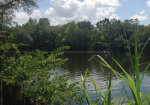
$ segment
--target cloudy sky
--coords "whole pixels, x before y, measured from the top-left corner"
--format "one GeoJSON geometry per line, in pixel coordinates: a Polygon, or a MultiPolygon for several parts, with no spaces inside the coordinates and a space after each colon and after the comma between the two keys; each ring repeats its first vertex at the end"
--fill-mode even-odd
{"type": "Polygon", "coordinates": [[[142,24],[150,24],[150,0],[43,0],[39,0],[38,4],[40,8],[35,8],[37,9],[33,10],[32,14],[28,15],[28,14],[22,11],[15,12],[16,16],[14,19],[14,21],[18,22],[20,24],[26,23],[30,16],[31,17],[37,19],[44,17],[45,17],[49,18],[51,25],[58,25],[66,23],[72,21],[80,21],[84,20],[89,21],[93,24],[105,18],[108,18],[113,19],[113,18],[122,20],[127,19],[135,19],[137,18],[140,22],[142,24]]]}

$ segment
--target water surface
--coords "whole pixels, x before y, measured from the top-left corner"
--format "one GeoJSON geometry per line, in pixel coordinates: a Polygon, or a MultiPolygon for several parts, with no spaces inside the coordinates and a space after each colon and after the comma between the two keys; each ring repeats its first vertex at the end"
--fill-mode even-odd
{"type": "MultiPolygon", "coordinates": [[[[132,62],[131,57],[133,58],[133,62],[134,60],[134,56],[129,54],[115,53],[114,54],[110,53],[111,54],[105,53],[65,53],[64,57],[67,58],[65,57],[69,58],[68,62],[67,62],[62,66],[56,69],[56,71],[60,74],[67,74],[69,77],[69,81],[80,81],[81,83],[81,75],[85,76],[84,75],[85,71],[88,69],[96,83],[97,83],[104,92],[107,92],[107,88],[105,79],[104,78],[104,73],[102,72],[100,64],[95,60],[98,60],[97,56],[96,58],[95,56],[92,60],[88,61],[93,55],[99,55],[103,57],[113,68],[119,72],[124,75],[124,73],[119,68],[116,63],[112,60],[112,57],[116,59],[131,76],[133,77],[133,68],[134,68],[131,62],[132,62]]],[[[148,70],[144,77],[141,87],[141,91],[143,95],[149,92],[150,92],[150,78],[149,74],[150,70],[149,68],[148,70]]],[[[140,60],[140,65],[141,63],[140,70],[140,77],[142,77],[144,71],[147,65],[147,62],[149,62],[150,61],[150,57],[148,54],[144,54],[140,60]],[[142,64],[145,63],[146,63],[146,64],[142,64]]],[[[113,87],[112,94],[113,97],[119,97],[121,93],[123,87],[121,83],[122,82],[119,82],[113,87]]],[[[88,90],[95,92],[94,86],[93,85],[89,76],[88,75],[86,84],[88,90]]],[[[120,79],[118,79],[113,73],[112,80],[112,84],[117,83],[115,82],[120,81],[120,79]]],[[[132,97],[130,90],[127,85],[123,82],[128,93],[129,97],[132,97]]],[[[110,70],[107,70],[104,68],[107,75],[109,78],[110,70]]],[[[96,100],[96,95],[91,95],[93,101],[96,100]]],[[[123,96],[126,96],[126,94],[127,93],[123,92],[123,96]]],[[[87,104],[85,103],[84,103],[85,105],[87,104]]],[[[99,95],[100,97],[100,94],[99,95]]]]}

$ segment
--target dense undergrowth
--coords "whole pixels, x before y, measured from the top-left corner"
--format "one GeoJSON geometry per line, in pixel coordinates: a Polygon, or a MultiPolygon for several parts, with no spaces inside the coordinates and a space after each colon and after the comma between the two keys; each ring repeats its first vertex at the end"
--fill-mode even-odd
{"type": "Polygon", "coordinates": [[[19,85],[22,87],[24,94],[31,97],[33,100],[36,99],[44,100],[47,104],[52,105],[65,105],[67,101],[67,103],[72,104],[79,101],[80,103],[80,98],[75,94],[77,94],[79,89],[76,85],[76,83],[68,83],[68,77],[64,75],[59,75],[56,71],[55,73],[55,68],[58,67],[63,64],[69,59],[65,58],[62,58],[62,51],[67,49],[70,47],[62,47],[57,49],[52,52],[45,52],[37,50],[36,51],[28,52],[20,52],[17,47],[17,45],[12,42],[13,36],[7,37],[2,33],[1,32],[0,49],[0,81],[2,81],[13,84],[19,85]]]}

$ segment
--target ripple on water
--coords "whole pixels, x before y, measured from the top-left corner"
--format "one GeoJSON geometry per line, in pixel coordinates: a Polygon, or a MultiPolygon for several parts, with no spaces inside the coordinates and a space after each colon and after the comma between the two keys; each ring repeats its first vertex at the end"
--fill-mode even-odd
{"type": "MultiPolygon", "coordinates": [[[[62,67],[57,68],[56,70],[60,75],[63,74],[67,74],[68,77],[69,75],[69,81],[77,81],[81,82],[81,74],[84,76],[85,71],[88,69],[94,80],[106,94],[107,90],[107,87],[103,72],[102,72],[101,68],[97,62],[91,61],[92,62],[87,62],[88,60],[92,55],[93,54],[71,54],[67,55],[66,53],[65,57],[68,57],[70,61],[68,62],[62,67]]],[[[125,88],[130,97],[132,96],[130,89],[125,82],[121,79],[123,81],[118,83],[112,88],[112,96],[116,96],[119,97],[121,93],[123,87],[122,84],[123,82],[124,86],[125,84],[125,88]]],[[[131,69],[131,65],[129,65],[129,61],[130,62],[125,55],[121,54],[119,55],[118,54],[117,60],[125,68],[129,74],[133,77],[133,74],[131,69]],[[118,57],[120,56],[120,58],[118,57]]],[[[141,85],[141,90],[142,94],[146,94],[146,93],[150,92],[150,77],[147,72],[145,76],[143,79],[143,81],[141,85]]],[[[89,76],[87,76],[86,86],[89,91],[95,92],[95,87],[94,87],[92,82],[89,76]]],[[[113,84],[120,80],[113,74],[112,77],[112,84],[113,84]]],[[[108,62],[112,62],[109,60],[111,60],[109,56],[103,56],[108,62]]],[[[111,70],[106,70],[105,72],[107,77],[109,77],[110,71],[111,70]]],[[[92,100],[94,100],[96,99],[95,95],[92,95],[91,93],[92,100]]],[[[123,75],[125,74],[123,73],[121,69],[120,71],[117,71],[123,75]]],[[[126,96],[126,94],[123,90],[123,96],[126,96]]],[[[142,75],[143,72],[140,73],[140,77],[141,79],[142,75]]],[[[115,65],[114,67],[116,67],[115,65]]],[[[86,103],[84,104],[86,105],[86,103]]],[[[100,97],[100,94],[99,95],[100,97]]]]}

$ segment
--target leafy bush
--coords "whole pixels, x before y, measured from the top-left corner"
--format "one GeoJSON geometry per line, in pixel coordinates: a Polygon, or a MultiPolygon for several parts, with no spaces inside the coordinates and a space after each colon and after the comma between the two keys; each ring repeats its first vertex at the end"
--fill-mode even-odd
{"type": "Polygon", "coordinates": [[[18,85],[22,87],[24,93],[28,96],[32,97],[32,99],[38,99],[45,100],[47,104],[54,105],[65,105],[67,101],[69,103],[74,103],[76,99],[76,91],[80,88],[76,87],[76,83],[72,83],[70,84],[69,85],[67,76],[56,73],[54,69],[59,66],[63,64],[67,61],[67,58],[62,59],[61,57],[63,53],[61,52],[64,50],[69,48],[67,47],[62,47],[53,52],[49,54],[48,52],[36,51],[25,53],[21,55],[20,51],[18,50],[17,45],[12,42],[13,37],[12,35],[8,37],[3,37],[3,35],[0,36],[2,36],[0,42],[0,54],[1,68],[0,76],[2,81],[6,81],[8,83],[12,83],[18,85]]]}
{"type": "Polygon", "coordinates": [[[3,74],[3,76],[6,77],[2,79],[8,82],[18,84],[16,85],[21,85],[25,94],[26,94],[34,99],[40,99],[44,100],[49,104],[57,104],[62,105],[60,104],[65,104],[67,100],[71,100],[71,101],[75,100],[76,92],[72,91],[77,89],[76,84],[77,83],[68,84],[68,78],[64,75],[60,75],[54,71],[55,68],[61,65],[67,61],[66,57],[65,59],[60,58],[60,56],[64,53],[60,52],[60,51],[64,49],[65,47],[62,48],[58,49],[49,55],[48,54],[47,52],[36,51],[29,54],[22,55],[17,59],[10,65],[6,68],[4,69],[3,74]]]}

